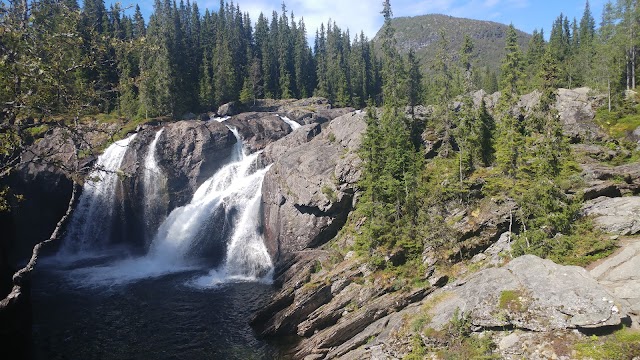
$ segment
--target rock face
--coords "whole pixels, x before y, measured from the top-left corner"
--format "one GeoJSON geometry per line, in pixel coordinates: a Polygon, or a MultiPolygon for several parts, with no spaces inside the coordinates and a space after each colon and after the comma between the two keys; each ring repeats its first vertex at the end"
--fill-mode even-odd
{"type": "MultiPolygon", "coordinates": [[[[611,166],[591,161],[582,165],[583,170],[582,176],[587,183],[587,187],[584,191],[584,200],[591,200],[601,196],[612,197],[618,197],[626,195],[637,195],[640,191],[640,164],[636,163],[628,164],[617,166],[611,166]]],[[[585,148],[592,148],[595,146],[581,146],[580,149],[584,151],[585,148]]]]}
{"type": "MultiPolygon", "coordinates": [[[[362,135],[366,126],[363,114],[351,113],[335,119],[317,136],[307,143],[290,149],[284,153],[277,149],[283,145],[275,143],[266,153],[275,162],[265,177],[262,190],[263,219],[265,242],[272,258],[277,260],[284,254],[320,245],[333,237],[344,223],[352,206],[355,184],[361,175],[358,169],[359,159],[355,153],[359,146],[362,135]]],[[[310,132],[315,128],[307,128],[299,135],[304,139],[308,139],[310,132]]],[[[300,140],[282,139],[287,142],[299,142],[300,140]]]]}
{"type": "Polygon", "coordinates": [[[606,137],[604,131],[593,121],[595,116],[595,109],[602,103],[602,97],[590,95],[591,90],[585,87],[574,89],[558,89],[556,107],[559,113],[563,126],[564,133],[576,141],[595,140],[600,140],[606,137]]]}
{"type": "Polygon", "coordinates": [[[469,313],[473,327],[486,328],[509,327],[536,331],[550,331],[560,329],[585,329],[619,325],[626,313],[617,299],[594,279],[584,268],[558,265],[549,260],[544,260],[532,255],[525,255],[513,260],[503,268],[490,268],[475,274],[460,283],[455,283],[443,290],[442,296],[445,300],[435,305],[430,312],[432,316],[431,326],[436,329],[440,329],[451,320],[456,309],[469,313]]]}
{"type": "Polygon", "coordinates": [[[29,257],[35,244],[48,238],[67,208],[72,190],[71,175],[86,172],[90,164],[96,157],[90,155],[81,160],[77,159],[75,142],[80,150],[90,147],[94,149],[105,143],[112,134],[116,132],[119,124],[84,123],[79,125],[77,132],[72,132],[64,127],[53,127],[44,136],[28,146],[21,159],[23,164],[17,167],[13,173],[0,181],[0,187],[6,185],[12,189],[13,193],[22,195],[23,200],[11,204],[11,212],[0,215],[0,226],[3,230],[3,235],[0,239],[0,267],[14,267],[16,262],[21,261],[29,257]],[[34,221],[39,225],[34,227],[34,221]]]}
{"type": "MultiPolygon", "coordinates": [[[[606,138],[606,133],[594,121],[595,115],[595,111],[602,103],[604,97],[591,95],[591,89],[587,88],[565,89],[560,88],[557,93],[556,105],[563,127],[564,134],[570,137],[573,142],[577,142],[589,140],[601,140],[606,138]]],[[[536,91],[529,94],[522,95],[516,107],[515,111],[525,116],[531,112],[538,104],[540,99],[540,93],[536,91]]],[[[479,106],[481,100],[484,100],[487,108],[490,113],[494,112],[495,108],[499,101],[500,93],[488,94],[481,90],[474,93],[473,96],[475,106],[479,106]]]]}
{"type": "Polygon", "coordinates": [[[635,238],[624,245],[620,251],[603,262],[591,270],[590,274],[599,281],[598,282],[611,291],[613,295],[620,299],[629,310],[631,315],[634,320],[633,324],[636,328],[640,327],[640,243],[639,239],[635,238]]]}
{"type": "Polygon", "coordinates": [[[464,258],[469,258],[479,252],[486,249],[496,242],[505,231],[509,230],[509,224],[512,219],[512,213],[516,210],[517,206],[513,200],[499,201],[489,198],[480,202],[477,208],[470,211],[455,212],[446,220],[453,223],[452,229],[458,233],[456,237],[459,241],[459,250],[455,255],[464,258]],[[461,220],[455,221],[456,217],[461,220]]]}
{"type": "Polygon", "coordinates": [[[225,125],[212,121],[206,122],[196,121],[182,121],[167,125],[157,144],[158,163],[168,176],[168,191],[172,196],[169,208],[182,205],[187,202],[196,189],[219,169],[229,161],[233,145],[236,141],[235,137],[225,125]]]}
{"type": "Polygon", "coordinates": [[[632,235],[640,232],[640,197],[623,197],[615,198],[599,197],[584,204],[582,211],[587,216],[593,216],[596,225],[606,232],[621,235],[632,235]]]}
{"type": "Polygon", "coordinates": [[[398,291],[390,281],[365,279],[368,273],[367,266],[356,259],[344,261],[336,265],[331,263],[331,258],[337,255],[330,252],[321,250],[309,250],[283,255],[282,268],[287,271],[276,271],[276,284],[282,286],[282,292],[278,295],[253,318],[252,324],[262,336],[276,336],[297,334],[303,338],[293,350],[294,358],[335,358],[348,354],[366,343],[373,337],[379,335],[390,327],[400,324],[402,318],[395,317],[399,311],[421,300],[431,292],[434,288],[420,288],[407,291],[398,291]]]}

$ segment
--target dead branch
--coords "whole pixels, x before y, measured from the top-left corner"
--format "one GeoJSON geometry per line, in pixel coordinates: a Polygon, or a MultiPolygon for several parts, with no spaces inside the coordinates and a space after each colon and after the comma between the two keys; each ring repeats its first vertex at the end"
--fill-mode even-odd
{"type": "Polygon", "coordinates": [[[62,230],[68,221],[75,207],[77,194],[80,187],[74,182],[72,195],[68,205],[67,211],[57,224],[49,239],[42,241],[34,246],[30,260],[23,268],[14,273],[13,278],[13,286],[12,290],[4,299],[0,301],[0,311],[18,302],[22,294],[22,288],[24,281],[29,279],[38,259],[39,254],[43,246],[58,239],[62,230]]]}

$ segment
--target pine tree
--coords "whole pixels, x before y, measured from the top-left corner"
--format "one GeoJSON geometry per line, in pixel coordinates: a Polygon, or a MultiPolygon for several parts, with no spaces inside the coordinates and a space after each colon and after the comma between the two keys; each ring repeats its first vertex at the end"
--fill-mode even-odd
{"type": "Polygon", "coordinates": [[[522,154],[524,140],[522,132],[522,125],[512,109],[517,103],[523,79],[522,56],[517,41],[517,35],[514,27],[511,24],[508,28],[505,49],[506,53],[501,66],[502,75],[501,88],[501,96],[499,102],[500,121],[498,131],[498,137],[496,143],[496,160],[499,167],[505,175],[515,179],[522,154]]]}
{"type": "Polygon", "coordinates": [[[538,149],[538,153],[535,159],[538,167],[537,172],[539,176],[554,177],[558,175],[561,169],[562,163],[568,152],[568,145],[563,134],[562,127],[558,112],[555,108],[558,77],[558,66],[548,50],[543,59],[543,64],[541,77],[543,80],[542,92],[539,107],[536,112],[536,116],[542,118],[539,125],[539,132],[543,135],[539,138],[538,149]]]}
{"type": "Polygon", "coordinates": [[[541,83],[539,76],[542,62],[542,58],[545,52],[546,46],[544,38],[544,34],[542,30],[539,32],[535,29],[530,40],[526,56],[526,73],[528,81],[527,91],[531,91],[540,87],[541,83]]]}

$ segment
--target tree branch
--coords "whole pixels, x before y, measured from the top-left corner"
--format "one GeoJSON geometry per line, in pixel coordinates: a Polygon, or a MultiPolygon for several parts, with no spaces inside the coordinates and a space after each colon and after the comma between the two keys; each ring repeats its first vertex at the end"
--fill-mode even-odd
{"type": "Polygon", "coordinates": [[[59,221],[56,226],[49,239],[43,241],[35,245],[33,249],[32,255],[28,263],[21,269],[16,272],[13,276],[13,286],[12,290],[4,299],[0,301],[0,311],[18,302],[22,294],[22,287],[25,280],[29,279],[38,259],[39,254],[43,246],[58,239],[62,230],[68,221],[75,207],[76,199],[80,187],[74,182],[71,199],[70,199],[66,213],[59,221]]]}

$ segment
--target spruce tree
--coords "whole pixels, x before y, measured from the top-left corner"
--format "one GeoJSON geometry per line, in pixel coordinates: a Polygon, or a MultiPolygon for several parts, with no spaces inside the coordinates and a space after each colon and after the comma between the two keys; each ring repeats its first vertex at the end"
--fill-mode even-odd
{"type": "Polygon", "coordinates": [[[497,164],[503,173],[511,178],[515,178],[522,155],[524,141],[522,131],[522,125],[518,117],[513,108],[518,102],[523,79],[522,56],[517,41],[517,34],[512,24],[508,27],[505,49],[506,54],[502,61],[501,70],[502,74],[501,85],[501,94],[498,106],[500,117],[500,121],[498,131],[498,137],[496,143],[496,158],[497,164]]]}

